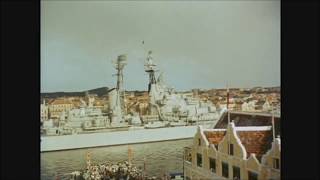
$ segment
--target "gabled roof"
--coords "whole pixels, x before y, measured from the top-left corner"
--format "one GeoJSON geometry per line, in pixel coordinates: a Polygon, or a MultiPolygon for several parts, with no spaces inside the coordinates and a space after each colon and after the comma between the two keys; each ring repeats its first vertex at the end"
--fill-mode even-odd
{"type": "Polygon", "coordinates": [[[72,102],[70,100],[61,98],[60,98],[56,99],[54,99],[54,100],[49,102],[49,104],[54,105],[70,104],[72,104],[72,102]]]}
{"type": "MultiPolygon", "coordinates": [[[[252,126],[250,127],[234,127],[236,134],[240,140],[241,144],[243,145],[245,149],[247,154],[247,158],[249,158],[250,154],[255,154],[256,157],[260,162],[262,157],[269,149],[271,149],[273,138],[272,132],[272,128],[269,126],[252,126]]],[[[203,129],[203,133],[209,143],[215,145],[216,148],[221,141],[222,141],[226,134],[226,129],[203,129]]]]}
{"type": "Polygon", "coordinates": [[[262,156],[270,149],[271,149],[273,137],[272,136],[272,130],[269,130],[265,131],[236,131],[239,138],[242,144],[245,148],[247,152],[247,158],[249,158],[250,154],[254,153],[259,161],[261,161],[262,156]]]}
{"type": "MultiPolygon", "coordinates": [[[[230,121],[233,121],[236,127],[253,126],[272,126],[272,114],[269,113],[251,112],[231,111],[229,111],[230,113],[230,121]]],[[[228,125],[228,117],[227,112],[224,112],[221,116],[221,117],[216,124],[214,128],[215,129],[226,129],[228,125]]],[[[274,115],[275,133],[276,136],[280,135],[280,121],[281,119],[279,115],[274,115]]]]}

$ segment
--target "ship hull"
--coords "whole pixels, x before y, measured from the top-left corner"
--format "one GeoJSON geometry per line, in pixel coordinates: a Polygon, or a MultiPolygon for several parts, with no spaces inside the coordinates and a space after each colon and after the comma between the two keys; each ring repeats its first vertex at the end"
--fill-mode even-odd
{"type": "Polygon", "coordinates": [[[192,126],[174,127],[161,128],[153,129],[143,129],[128,131],[102,132],[101,133],[81,134],[70,135],[56,136],[45,136],[41,137],[41,152],[45,152],[67,150],[85,148],[107,146],[121,145],[128,144],[143,143],[152,142],[173,140],[193,138],[197,129],[197,125],[192,126]]]}

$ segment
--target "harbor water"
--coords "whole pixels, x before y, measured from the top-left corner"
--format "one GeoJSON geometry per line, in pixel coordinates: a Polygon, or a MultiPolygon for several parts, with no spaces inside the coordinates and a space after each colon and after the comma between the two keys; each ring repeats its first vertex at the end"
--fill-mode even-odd
{"type": "MultiPolygon", "coordinates": [[[[128,145],[120,145],[122,146],[101,147],[62,151],[50,152],[41,153],[41,179],[43,180],[68,179],[68,173],[78,170],[83,170],[86,166],[86,155],[88,151],[91,152],[91,160],[94,164],[98,163],[126,161],[128,160],[128,145]]],[[[184,140],[166,141],[160,142],[137,144],[129,145],[133,153],[133,162],[135,166],[143,168],[145,167],[146,173],[150,176],[155,176],[159,177],[164,175],[165,173],[174,172],[183,172],[183,147],[192,145],[192,139],[186,139],[184,140]]]]}

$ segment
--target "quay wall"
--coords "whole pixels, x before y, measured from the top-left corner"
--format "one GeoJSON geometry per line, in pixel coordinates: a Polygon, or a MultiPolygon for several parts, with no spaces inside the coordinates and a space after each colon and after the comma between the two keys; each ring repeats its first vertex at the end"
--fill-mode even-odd
{"type": "Polygon", "coordinates": [[[127,131],[105,132],[86,134],[65,135],[61,136],[47,136],[41,137],[41,152],[57,151],[64,150],[69,150],[74,149],[95,147],[106,146],[120,145],[129,144],[142,143],[162,141],[175,140],[182,139],[193,138],[197,130],[197,126],[184,126],[182,127],[174,127],[151,129],[131,130],[127,131]]]}

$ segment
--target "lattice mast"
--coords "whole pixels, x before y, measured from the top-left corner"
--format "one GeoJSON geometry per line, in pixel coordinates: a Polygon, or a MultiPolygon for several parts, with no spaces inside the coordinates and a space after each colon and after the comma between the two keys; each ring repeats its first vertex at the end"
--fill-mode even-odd
{"type": "Polygon", "coordinates": [[[155,75],[156,69],[155,70],[156,65],[153,61],[153,59],[151,55],[152,55],[152,51],[149,51],[148,54],[145,65],[145,73],[146,71],[149,75],[149,81],[148,88],[148,92],[150,92],[151,86],[152,84],[156,84],[156,79],[155,75]]]}
{"type": "Polygon", "coordinates": [[[116,88],[118,93],[119,93],[121,107],[124,112],[126,112],[125,103],[125,93],[123,83],[123,70],[125,65],[127,65],[127,59],[126,55],[119,55],[116,62],[112,62],[114,63],[114,66],[117,71],[117,73],[115,74],[117,77],[117,84],[116,88]]]}

